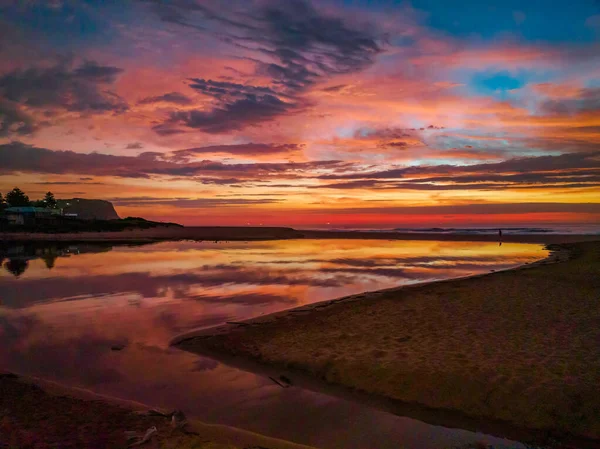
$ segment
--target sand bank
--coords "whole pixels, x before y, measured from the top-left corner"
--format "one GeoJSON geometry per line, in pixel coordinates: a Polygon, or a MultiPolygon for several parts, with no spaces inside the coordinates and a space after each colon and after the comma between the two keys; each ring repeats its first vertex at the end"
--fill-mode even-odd
{"type": "Polygon", "coordinates": [[[116,232],[91,232],[69,233],[27,233],[23,232],[13,233],[0,233],[0,241],[40,241],[99,242],[122,243],[141,243],[174,240],[268,240],[302,238],[303,234],[291,228],[273,227],[160,227],[148,229],[132,229],[116,232]]]}
{"type": "Polygon", "coordinates": [[[468,428],[520,440],[558,440],[579,447],[600,447],[600,259],[600,242],[564,245],[546,261],[524,268],[459,279],[374,292],[315,305],[249,321],[241,325],[227,326],[180,339],[176,344],[182,349],[227,359],[257,363],[275,370],[284,370],[317,384],[334,386],[387,404],[386,408],[433,423],[468,428]]]}
{"type": "MultiPolygon", "coordinates": [[[[116,232],[43,233],[14,232],[14,233],[0,232],[0,242],[23,241],[40,241],[130,243],[145,243],[163,241],[190,240],[198,241],[202,240],[219,241],[271,240],[305,238],[310,239],[359,239],[404,240],[471,241],[498,242],[498,235],[471,235],[431,233],[370,232],[364,231],[321,231],[299,230],[282,227],[160,227],[148,229],[132,229],[116,232]]],[[[599,235],[541,234],[530,234],[528,235],[506,235],[502,238],[502,242],[527,243],[563,243],[598,240],[599,235]]]]}
{"type": "Polygon", "coordinates": [[[192,420],[182,429],[174,427],[168,417],[148,413],[150,408],[143,404],[97,395],[89,391],[65,386],[44,380],[17,376],[0,372],[0,447],[17,447],[22,449],[48,447],[96,447],[121,449],[128,446],[125,431],[135,431],[142,435],[151,427],[156,426],[157,430],[150,441],[139,447],[154,449],[239,449],[243,448],[310,449],[310,447],[291,443],[222,425],[211,425],[192,420]]]}

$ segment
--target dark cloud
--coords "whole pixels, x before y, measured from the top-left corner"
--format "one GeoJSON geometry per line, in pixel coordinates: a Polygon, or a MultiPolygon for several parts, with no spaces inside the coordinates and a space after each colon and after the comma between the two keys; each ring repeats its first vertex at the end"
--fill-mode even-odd
{"type": "Polygon", "coordinates": [[[423,134],[422,131],[443,130],[444,126],[428,125],[427,127],[415,128],[401,128],[393,127],[372,129],[370,128],[360,128],[355,131],[354,136],[355,139],[360,139],[364,138],[373,139],[379,139],[383,141],[387,141],[400,140],[404,138],[413,137],[411,138],[417,137],[423,134]]]}
{"type": "Polygon", "coordinates": [[[464,166],[454,165],[428,166],[417,166],[374,172],[336,175],[332,174],[321,176],[321,178],[339,181],[312,188],[347,189],[424,190],[484,190],[507,189],[574,188],[590,188],[600,185],[600,152],[593,153],[571,153],[558,156],[546,156],[510,159],[502,162],[464,166]]]}
{"type": "Polygon", "coordinates": [[[580,89],[577,95],[567,98],[547,100],[542,103],[540,109],[541,113],[545,115],[571,115],[583,112],[589,112],[600,113],[600,87],[596,87],[594,88],[584,88],[580,89]]]}
{"type": "Polygon", "coordinates": [[[123,69],[111,66],[102,66],[93,61],[86,61],[80,66],[72,70],[72,74],[70,76],[72,79],[85,80],[96,83],[110,84],[114,82],[117,76],[123,72],[123,69]]]}
{"type": "Polygon", "coordinates": [[[13,142],[0,145],[0,174],[23,172],[63,174],[72,174],[105,175],[133,177],[149,177],[148,173],[144,173],[144,165],[141,158],[108,155],[96,153],[88,154],[77,153],[70,151],[53,151],[24,144],[20,142],[13,142]]]}
{"type": "Polygon", "coordinates": [[[142,2],[151,4],[152,8],[161,20],[178,25],[191,28],[198,30],[205,30],[204,27],[196,24],[190,23],[190,13],[199,12],[206,12],[208,11],[204,6],[199,3],[188,0],[177,0],[169,2],[164,2],[160,0],[141,0],[142,2]]]}
{"type": "MultiPolygon", "coordinates": [[[[271,81],[270,86],[252,86],[213,80],[193,78],[190,87],[216,100],[213,109],[172,113],[171,123],[177,123],[209,133],[222,133],[269,121],[277,117],[295,112],[306,104],[301,98],[301,93],[316,83],[337,74],[351,73],[364,69],[373,63],[376,55],[380,53],[384,36],[378,35],[374,27],[360,26],[341,17],[325,13],[304,0],[293,0],[285,2],[271,1],[228,2],[226,6],[202,4],[185,0],[177,0],[167,3],[157,0],[146,0],[164,21],[210,33],[235,47],[241,47],[253,53],[256,57],[250,58],[256,66],[256,74],[269,77],[271,81]]],[[[166,135],[171,126],[154,128],[159,134],[166,135]]]]}
{"type": "Polygon", "coordinates": [[[316,9],[309,2],[297,0],[286,2],[269,2],[255,13],[250,15],[254,20],[250,28],[238,29],[255,42],[264,45],[263,51],[278,61],[277,63],[265,63],[262,68],[271,75],[276,83],[292,90],[298,90],[313,84],[320,78],[333,74],[348,73],[360,70],[371,64],[374,58],[381,50],[379,41],[382,37],[376,35],[373,30],[352,25],[341,18],[326,14],[316,9]]]}
{"type": "Polygon", "coordinates": [[[412,215],[480,215],[535,213],[587,213],[600,214],[600,203],[481,203],[479,204],[469,204],[426,206],[373,207],[334,209],[329,210],[328,213],[336,215],[342,215],[354,213],[369,214],[412,215]]]}
{"type": "Polygon", "coordinates": [[[26,107],[50,110],[56,109],[71,112],[91,114],[111,112],[116,113],[122,113],[128,109],[127,103],[120,97],[106,88],[116,80],[116,77],[124,70],[111,66],[102,66],[92,61],[88,61],[76,67],[71,63],[60,63],[51,67],[34,67],[22,70],[15,70],[0,77],[0,95],[5,99],[26,107]]]}
{"type": "Polygon", "coordinates": [[[321,89],[325,92],[337,92],[342,90],[347,86],[344,84],[339,84],[341,85],[336,85],[328,87],[321,89]]]}
{"type": "Polygon", "coordinates": [[[378,140],[377,147],[380,148],[403,149],[412,146],[425,144],[425,137],[431,138],[431,131],[444,129],[444,127],[435,125],[428,125],[427,127],[417,128],[400,128],[396,127],[378,128],[359,128],[354,133],[353,138],[357,140],[365,140],[369,141],[374,140],[378,140]],[[408,142],[404,139],[410,139],[408,142]]]}
{"type": "Polygon", "coordinates": [[[438,184],[432,184],[428,182],[407,182],[389,183],[376,180],[362,180],[329,184],[312,188],[349,189],[364,189],[387,190],[417,190],[432,191],[455,190],[476,190],[521,189],[584,188],[588,188],[600,186],[600,181],[591,181],[571,183],[567,183],[543,184],[543,178],[539,178],[538,184],[522,185],[515,183],[462,183],[438,184]]]}
{"type": "MultiPolygon", "coordinates": [[[[267,154],[294,152],[302,147],[292,144],[246,144],[193,148],[170,153],[146,152],[136,156],[120,156],[96,153],[85,154],[68,151],[53,151],[17,142],[0,145],[0,175],[20,172],[146,178],[157,176],[166,176],[191,180],[206,184],[235,185],[269,179],[268,186],[289,186],[284,183],[276,184],[271,181],[290,179],[318,179],[331,182],[316,187],[338,189],[404,189],[419,190],[516,189],[561,187],[568,188],[588,188],[600,185],[600,152],[586,153],[570,153],[557,156],[546,156],[510,159],[503,162],[469,165],[412,166],[379,171],[359,171],[361,167],[353,163],[337,161],[229,164],[217,161],[190,159],[195,155],[220,152],[241,155],[251,155],[261,151],[267,154]]],[[[206,199],[188,200],[178,203],[178,207],[210,207],[206,199]]],[[[146,201],[181,201],[177,199],[153,198],[146,201]]]]}
{"type": "MultiPolygon", "coordinates": [[[[295,111],[298,107],[298,103],[282,101],[279,97],[269,94],[260,95],[248,94],[244,98],[222,101],[217,107],[207,111],[202,110],[180,111],[173,112],[167,124],[181,124],[190,128],[198,129],[204,132],[214,134],[223,133],[242,129],[248,126],[257,125],[295,111]]],[[[165,128],[158,126],[153,129],[163,136],[165,128]]]]}
{"type": "Polygon", "coordinates": [[[391,141],[389,142],[384,142],[379,144],[378,146],[382,148],[386,148],[403,149],[407,147],[408,147],[408,143],[403,141],[391,141]]]}
{"type": "MultiPolygon", "coordinates": [[[[105,183],[97,182],[70,182],[67,181],[63,182],[37,182],[34,184],[39,185],[106,185],[105,183]]],[[[90,179],[92,178],[88,178],[86,179],[90,179]]]]}
{"type": "MultiPolygon", "coordinates": [[[[210,301],[210,297],[198,298],[198,287],[220,287],[227,284],[268,285],[300,285],[326,287],[338,287],[347,283],[349,279],[341,277],[320,278],[310,271],[300,272],[295,269],[271,269],[244,267],[229,265],[207,265],[193,271],[154,276],[148,273],[131,273],[108,275],[88,276],[85,283],[75,278],[40,278],[30,279],[22,278],[23,282],[15,282],[11,279],[0,277],[0,286],[2,293],[2,306],[13,309],[19,309],[56,299],[95,297],[128,292],[137,293],[145,297],[165,297],[170,290],[175,298],[188,299],[202,299],[210,301]]],[[[270,299],[285,302],[285,298],[274,296],[270,299]]],[[[246,298],[247,302],[251,300],[250,296],[246,298]]],[[[264,296],[263,301],[269,297],[264,296]]]]}
{"type": "Polygon", "coordinates": [[[133,197],[131,198],[115,198],[111,199],[112,203],[118,206],[154,206],[158,205],[167,206],[171,206],[181,208],[198,208],[221,207],[245,205],[270,204],[283,201],[278,199],[254,199],[232,198],[205,198],[191,199],[181,198],[173,199],[165,198],[133,197]]]}
{"type": "Polygon", "coordinates": [[[84,154],[71,151],[54,151],[18,142],[12,142],[7,144],[0,144],[0,175],[19,172],[34,173],[67,174],[102,176],[113,176],[135,178],[148,178],[154,175],[161,175],[179,177],[190,177],[197,181],[215,182],[219,179],[246,180],[261,180],[268,176],[287,178],[308,177],[316,170],[334,172],[351,168],[353,164],[339,161],[328,161],[272,163],[228,164],[208,160],[178,163],[168,158],[164,159],[162,153],[147,152],[137,156],[120,156],[96,153],[84,154]]]}
{"type": "Polygon", "coordinates": [[[323,179],[389,179],[389,180],[440,175],[475,174],[524,173],[551,171],[559,172],[569,169],[584,169],[600,167],[600,152],[593,152],[589,153],[568,153],[556,156],[547,156],[515,158],[500,162],[468,165],[413,166],[366,173],[355,173],[339,175],[331,174],[319,176],[323,179]]]}
{"type": "Polygon", "coordinates": [[[430,182],[444,182],[467,183],[489,182],[508,183],[528,183],[532,184],[547,183],[600,182],[600,165],[596,170],[590,166],[590,168],[579,167],[575,169],[566,169],[559,172],[553,171],[544,171],[513,174],[495,173],[487,173],[466,175],[429,177],[424,179],[419,179],[419,181],[430,182]]]}
{"type": "Polygon", "coordinates": [[[239,178],[212,178],[204,177],[202,178],[193,178],[193,180],[207,185],[238,185],[247,181],[239,178]]]}
{"type": "Polygon", "coordinates": [[[271,75],[275,85],[280,85],[295,91],[305,87],[328,75],[353,72],[366,67],[372,63],[375,56],[381,52],[381,45],[385,37],[377,33],[374,27],[350,22],[342,17],[326,13],[314,7],[310,2],[303,0],[293,0],[285,2],[271,1],[233,1],[221,6],[214,4],[209,6],[186,0],[177,0],[167,3],[158,0],[148,1],[165,21],[190,26],[195,23],[197,27],[206,30],[208,26],[197,26],[202,21],[208,25],[215,25],[218,30],[217,36],[229,43],[251,49],[270,57],[274,62],[256,61],[260,70],[271,75]]]}
{"type": "Polygon", "coordinates": [[[23,111],[17,104],[0,98],[0,137],[6,137],[12,135],[28,135],[33,133],[37,130],[39,126],[32,116],[23,111]]]}
{"type": "Polygon", "coordinates": [[[172,121],[165,123],[153,126],[152,130],[161,136],[168,136],[186,133],[189,131],[179,128],[177,128],[172,121]]]}
{"type": "Polygon", "coordinates": [[[142,149],[143,147],[144,146],[140,143],[138,142],[134,142],[126,145],[126,149],[142,149]]]}
{"type": "Polygon", "coordinates": [[[189,105],[194,102],[188,97],[178,92],[171,92],[159,96],[147,97],[139,101],[138,100],[138,104],[145,105],[145,104],[164,103],[169,103],[179,105],[189,105]]]}
{"type": "Polygon", "coordinates": [[[275,96],[279,93],[268,87],[257,86],[241,84],[237,83],[208,80],[197,78],[192,78],[189,87],[198,91],[204,94],[221,100],[221,99],[229,101],[247,98],[249,96],[255,96],[268,95],[275,96]]]}
{"type": "Polygon", "coordinates": [[[175,159],[186,159],[200,154],[221,153],[246,156],[257,156],[269,154],[289,154],[296,153],[302,150],[303,145],[293,144],[272,144],[249,143],[245,144],[225,145],[219,145],[202,147],[179,150],[173,152],[172,154],[175,159]]]}

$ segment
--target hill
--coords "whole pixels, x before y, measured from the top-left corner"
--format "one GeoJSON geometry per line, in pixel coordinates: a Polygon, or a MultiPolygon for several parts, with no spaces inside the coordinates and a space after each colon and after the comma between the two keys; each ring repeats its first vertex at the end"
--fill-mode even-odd
{"type": "Polygon", "coordinates": [[[72,198],[74,199],[57,200],[57,207],[63,209],[65,214],[77,214],[77,219],[88,220],[117,220],[120,218],[111,202],[103,200],[72,198]]]}

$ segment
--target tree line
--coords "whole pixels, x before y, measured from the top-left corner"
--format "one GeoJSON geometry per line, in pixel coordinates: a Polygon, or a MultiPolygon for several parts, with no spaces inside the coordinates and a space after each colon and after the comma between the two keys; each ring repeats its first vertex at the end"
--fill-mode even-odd
{"type": "Polygon", "coordinates": [[[0,192],[0,210],[3,210],[8,207],[25,207],[29,206],[53,209],[57,207],[57,201],[52,192],[47,192],[42,200],[31,201],[28,196],[19,188],[15,187],[4,196],[0,192]]]}

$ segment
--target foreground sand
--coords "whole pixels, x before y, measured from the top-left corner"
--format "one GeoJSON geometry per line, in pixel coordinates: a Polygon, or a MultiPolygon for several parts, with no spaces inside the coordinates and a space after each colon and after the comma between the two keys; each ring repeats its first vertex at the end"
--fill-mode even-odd
{"type": "Polygon", "coordinates": [[[440,424],[466,422],[472,428],[503,436],[539,439],[544,436],[580,447],[600,447],[600,242],[569,244],[570,260],[552,264],[548,262],[523,269],[365,294],[254,320],[250,324],[222,327],[177,341],[179,348],[233,360],[249,360],[331,384],[338,385],[395,403],[401,412],[440,424]]]}
{"type": "MultiPolygon", "coordinates": [[[[0,232],[0,242],[27,241],[54,242],[58,241],[79,242],[140,243],[180,240],[217,240],[221,241],[272,240],[304,238],[309,239],[358,239],[462,241],[498,241],[498,235],[477,235],[421,233],[379,232],[351,231],[347,232],[298,230],[282,227],[159,227],[150,229],[132,229],[116,232],[45,233],[36,233],[18,232],[12,233],[0,232]]],[[[597,240],[599,235],[524,234],[526,235],[504,235],[502,242],[525,243],[562,243],[597,240]]]]}
{"type": "Polygon", "coordinates": [[[151,416],[143,405],[96,396],[92,393],[64,387],[44,381],[21,378],[5,373],[0,373],[0,448],[31,449],[78,448],[95,449],[121,449],[129,447],[125,432],[135,431],[141,436],[154,425],[158,430],[149,441],[136,447],[152,449],[267,449],[309,449],[311,448],[266,437],[230,427],[191,422],[182,429],[174,428],[168,418],[160,416],[151,416]]]}

